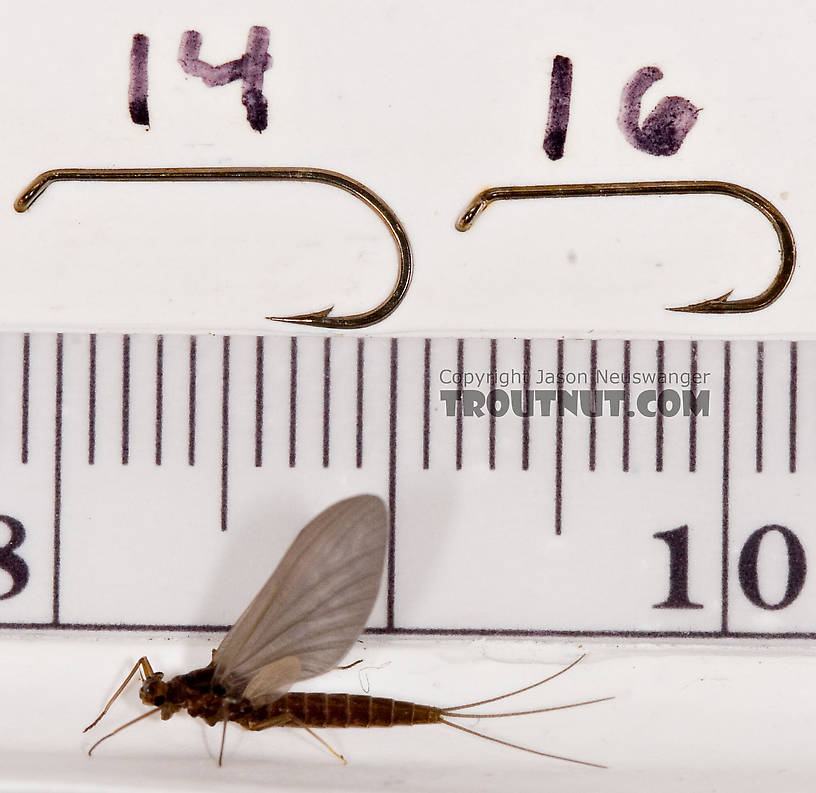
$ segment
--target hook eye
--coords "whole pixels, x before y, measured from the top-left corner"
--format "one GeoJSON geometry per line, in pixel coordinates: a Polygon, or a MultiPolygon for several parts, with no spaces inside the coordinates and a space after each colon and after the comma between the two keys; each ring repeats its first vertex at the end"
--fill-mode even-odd
{"type": "Polygon", "coordinates": [[[399,262],[397,278],[393,289],[381,303],[365,312],[350,315],[330,316],[333,306],[305,314],[277,317],[270,316],[266,319],[324,328],[350,330],[362,328],[380,322],[394,312],[404,298],[411,281],[413,267],[412,254],[407,234],[398,218],[390,206],[363,184],[340,173],[320,169],[295,167],[291,168],[154,168],[132,169],[54,169],[39,174],[18,197],[14,204],[16,212],[25,212],[51,184],[58,181],[116,181],[133,182],[156,181],[299,181],[323,183],[350,193],[374,211],[386,226],[397,247],[399,262]]]}
{"type": "Polygon", "coordinates": [[[781,259],[779,269],[766,289],[752,297],[730,300],[733,289],[722,295],[684,306],[672,307],[666,310],[694,313],[714,314],[755,312],[768,307],[785,291],[793,276],[796,259],[795,243],[791,229],[779,209],[758,193],[737,184],[718,181],[657,181],[653,182],[604,183],[492,187],[482,191],[472,200],[456,222],[456,229],[463,232],[468,230],[479,215],[494,201],[539,198],[563,198],[592,196],[605,197],[643,195],[714,194],[729,196],[744,201],[762,213],[772,225],[779,241],[781,259]]]}

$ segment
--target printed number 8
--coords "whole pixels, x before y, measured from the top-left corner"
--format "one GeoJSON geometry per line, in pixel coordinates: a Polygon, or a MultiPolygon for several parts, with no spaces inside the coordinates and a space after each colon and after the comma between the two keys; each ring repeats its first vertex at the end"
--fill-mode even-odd
{"type": "Polygon", "coordinates": [[[26,562],[14,551],[21,545],[25,538],[25,531],[23,525],[18,520],[6,515],[0,515],[0,523],[4,523],[10,529],[10,538],[7,544],[0,548],[0,569],[4,570],[12,577],[12,585],[10,589],[0,596],[0,600],[7,599],[13,597],[23,590],[29,580],[29,571],[26,562]]]}

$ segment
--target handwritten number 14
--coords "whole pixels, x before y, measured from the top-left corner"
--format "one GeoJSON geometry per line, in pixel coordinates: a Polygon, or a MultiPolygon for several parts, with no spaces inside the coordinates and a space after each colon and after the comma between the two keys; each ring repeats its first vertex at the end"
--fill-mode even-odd
{"type": "MultiPolygon", "coordinates": [[[[247,120],[252,129],[261,132],[268,126],[268,103],[263,93],[264,72],[271,67],[272,59],[268,52],[270,34],[266,27],[254,26],[250,28],[244,54],[237,59],[214,66],[199,58],[202,45],[202,35],[193,29],[182,34],[177,62],[185,73],[199,78],[209,87],[223,86],[239,79],[242,83],[242,102],[246,108],[247,120]]],[[[135,124],[149,126],[148,89],[148,71],[149,38],[142,34],[133,35],[130,58],[129,107],[131,119],[135,124]]]]}

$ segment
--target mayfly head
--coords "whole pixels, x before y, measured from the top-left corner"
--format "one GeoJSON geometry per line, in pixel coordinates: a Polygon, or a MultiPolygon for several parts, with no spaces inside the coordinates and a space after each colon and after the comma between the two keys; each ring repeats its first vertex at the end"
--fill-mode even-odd
{"type": "Polygon", "coordinates": [[[143,681],[139,694],[141,699],[144,704],[152,706],[160,711],[161,719],[166,720],[172,717],[180,708],[182,704],[174,685],[174,680],[164,681],[162,671],[150,675],[143,681]]]}
{"type": "Polygon", "coordinates": [[[160,707],[166,703],[168,683],[163,680],[164,672],[156,672],[147,677],[142,684],[139,693],[141,701],[145,704],[160,707]]]}

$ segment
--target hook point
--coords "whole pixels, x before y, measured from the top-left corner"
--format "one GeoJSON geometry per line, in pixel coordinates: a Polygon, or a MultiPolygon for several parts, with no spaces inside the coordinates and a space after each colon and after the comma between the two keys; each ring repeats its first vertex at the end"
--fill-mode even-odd
{"type": "Polygon", "coordinates": [[[317,311],[305,313],[300,315],[280,316],[269,316],[265,317],[267,320],[309,325],[324,326],[322,320],[326,319],[335,307],[332,305],[327,308],[317,311]]]}
{"type": "Polygon", "coordinates": [[[732,289],[727,292],[717,297],[684,306],[672,307],[666,307],[668,311],[691,313],[725,313],[724,306],[729,305],[729,298],[734,290],[732,289]]]}

